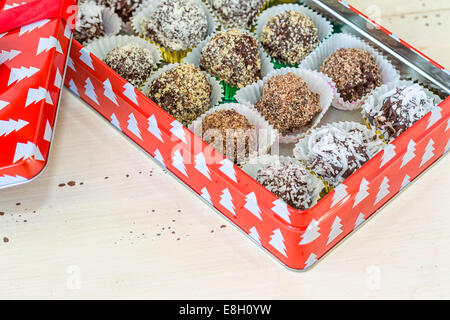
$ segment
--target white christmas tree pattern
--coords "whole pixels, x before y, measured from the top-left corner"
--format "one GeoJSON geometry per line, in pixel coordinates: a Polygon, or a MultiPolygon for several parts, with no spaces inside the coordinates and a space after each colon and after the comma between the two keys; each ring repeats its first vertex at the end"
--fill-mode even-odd
{"type": "Polygon", "coordinates": [[[126,83],[123,87],[125,89],[123,93],[127,98],[131,100],[134,104],[138,105],[138,103],[135,89],[130,83],[126,83]]]}
{"type": "Polygon", "coordinates": [[[201,152],[195,156],[195,169],[201,173],[203,175],[211,181],[210,172],[206,163],[206,160],[202,152],[201,152]]]}
{"type": "Polygon", "coordinates": [[[306,259],[305,265],[305,269],[307,269],[314,265],[317,261],[317,255],[316,255],[313,253],[312,252],[307,260],[306,259]]]}
{"type": "Polygon", "coordinates": [[[425,152],[422,158],[422,160],[420,166],[421,167],[430,160],[434,157],[434,150],[435,150],[434,146],[434,142],[431,138],[430,140],[426,147],[425,152]]]}
{"type": "Polygon", "coordinates": [[[19,34],[19,37],[36,29],[42,28],[42,27],[50,21],[50,19],[45,19],[38,21],[21,27],[19,34]]]}
{"type": "Polygon", "coordinates": [[[277,200],[273,202],[274,206],[272,209],[272,211],[289,223],[291,222],[290,219],[290,214],[287,205],[283,200],[279,199],[277,199],[277,200]]]}
{"type": "Polygon", "coordinates": [[[52,128],[48,120],[46,122],[46,126],[43,138],[44,140],[50,142],[52,138],[53,129],[52,128]]]}
{"type": "Polygon", "coordinates": [[[380,166],[380,168],[381,168],[396,156],[395,148],[397,148],[392,144],[388,144],[384,149],[383,151],[382,162],[380,166]]]}
{"type": "Polygon", "coordinates": [[[142,140],[142,139],[139,127],[138,128],[138,123],[133,113],[131,113],[127,122],[128,124],[127,129],[140,139],[142,140]]]}
{"type": "Polygon", "coordinates": [[[228,189],[229,188],[227,188],[223,190],[221,196],[220,195],[221,200],[218,202],[229,211],[235,216],[236,216],[232,197],[228,189]]]}
{"type": "Polygon", "coordinates": [[[171,127],[170,131],[173,135],[174,136],[185,143],[187,143],[183,126],[179,121],[176,120],[171,123],[172,129],[171,127]]]}
{"type": "Polygon", "coordinates": [[[75,72],[78,71],[75,68],[73,60],[69,57],[67,59],[67,66],[75,72]]]}
{"type": "Polygon", "coordinates": [[[80,51],[80,57],[79,59],[87,65],[93,70],[94,70],[93,64],[92,63],[92,59],[89,51],[83,47],[80,51]]]}
{"type": "Polygon", "coordinates": [[[427,130],[435,124],[442,118],[442,114],[441,113],[442,109],[440,107],[436,106],[432,108],[430,117],[428,121],[428,125],[426,129],[427,130]]]}
{"type": "Polygon", "coordinates": [[[119,120],[118,119],[114,112],[111,116],[111,124],[119,130],[122,131],[119,120]]]}
{"type": "Polygon", "coordinates": [[[183,157],[181,154],[180,150],[176,150],[173,155],[172,160],[172,164],[175,168],[186,176],[188,176],[186,170],[183,157]]]}
{"type": "Polygon", "coordinates": [[[9,86],[15,82],[19,82],[25,79],[25,78],[29,78],[31,77],[35,74],[40,71],[40,70],[41,69],[30,66],[29,68],[23,66],[19,68],[11,68],[10,74],[7,86],[9,86]]]}
{"type": "Polygon", "coordinates": [[[269,244],[273,247],[284,256],[287,258],[286,249],[284,242],[285,241],[282,234],[280,229],[275,229],[277,230],[274,230],[272,235],[270,236],[271,240],[270,239],[269,244]]]}
{"type": "Polygon", "coordinates": [[[163,138],[162,137],[160,129],[159,129],[157,121],[155,116],[153,114],[152,116],[148,118],[148,125],[149,123],[148,131],[162,142],[164,142],[163,138]]]}
{"type": "Polygon", "coordinates": [[[389,183],[389,179],[385,176],[380,186],[379,191],[376,198],[375,204],[379,203],[382,199],[383,199],[390,193],[389,189],[390,187],[389,183]]]}
{"type": "Polygon", "coordinates": [[[331,208],[335,206],[336,204],[340,202],[346,197],[347,197],[348,193],[346,190],[347,188],[347,186],[343,184],[339,184],[334,190],[333,200],[331,206],[331,208]]]}
{"type": "Polygon", "coordinates": [[[341,221],[342,221],[337,215],[331,227],[331,230],[329,234],[328,239],[327,245],[334,241],[343,231],[342,229],[343,225],[342,226],[341,221]]]}
{"type": "Polygon", "coordinates": [[[358,192],[355,198],[355,201],[353,207],[354,208],[362,201],[369,196],[369,191],[368,193],[369,187],[369,182],[364,178],[363,178],[358,192]]]}
{"type": "Polygon", "coordinates": [[[38,147],[34,143],[30,142],[25,143],[17,143],[13,163],[15,163],[21,159],[25,160],[34,156],[35,160],[43,161],[45,160],[41,152],[38,147]]]}
{"type": "Polygon", "coordinates": [[[413,159],[416,157],[416,153],[415,155],[416,147],[415,149],[416,143],[411,139],[408,145],[407,150],[403,158],[403,160],[400,168],[402,168],[407,164],[413,159]]]}
{"type": "Polygon", "coordinates": [[[118,106],[118,104],[116,96],[113,91],[111,83],[109,79],[106,79],[103,83],[104,91],[104,95],[117,106],[118,106]]]}
{"type": "Polygon", "coordinates": [[[305,232],[301,237],[302,239],[299,244],[301,245],[305,245],[310,243],[319,238],[321,234],[317,231],[320,231],[319,224],[317,221],[313,219],[308,226],[305,232]]]}
{"type": "Polygon", "coordinates": [[[0,186],[4,187],[5,186],[12,184],[20,183],[23,182],[28,181],[28,179],[18,175],[14,176],[6,175],[2,176],[0,176],[0,186]]]}
{"type": "Polygon", "coordinates": [[[51,98],[50,94],[45,88],[41,87],[37,89],[29,88],[25,106],[26,107],[27,107],[31,104],[36,103],[40,101],[45,99],[45,102],[53,106],[53,102],[51,98]]]}
{"type": "Polygon", "coordinates": [[[225,159],[220,162],[221,165],[222,166],[218,169],[231,179],[235,182],[237,182],[236,177],[236,173],[234,167],[234,163],[227,159],[225,159]]]}
{"type": "Polygon", "coordinates": [[[16,132],[20,130],[25,127],[28,123],[27,121],[20,119],[16,120],[18,121],[11,119],[7,120],[0,120],[0,137],[4,136],[8,136],[11,132],[15,131],[16,132]]]}
{"type": "Polygon", "coordinates": [[[50,38],[40,38],[36,54],[37,55],[41,54],[42,52],[46,52],[52,49],[53,47],[59,53],[63,54],[62,48],[60,43],[58,39],[52,36],[48,37],[50,38]]]}
{"type": "Polygon", "coordinates": [[[262,221],[262,219],[261,214],[260,216],[261,211],[258,205],[256,196],[254,192],[249,193],[251,194],[246,195],[246,202],[244,206],[244,208],[245,208],[262,221]]]}
{"type": "Polygon", "coordinates": [[[204,187],[201,191],[201,197],[211,205],[212,205],[212,203],[210,195],[206,187],[204,187]]]}
{"type": "Polygon", "coordinates": [[[406,174],[401,185],[401,189],[399,190],[404,190],[410,183],[411,182],[410,179],[411,179],[409,175],[407,174],[406,174]]]}
{"type": "Polygon", "coordinates": [[[4,50],[3,49],[0,53],[0,65],[1,65],[7,61],[11,61],[13,59],[21,53],[21,51],[13,50],[8,51],[4,50]]]}
{"type": "Polygon", "coordinates": [[[254,226],[248,231],[250,231],[249,236],[253,239],[260,244],[261,244],[260,239],[259,233],[258,232],[255,226],[254,226]]]}
{"type": "Polygon", "coordinates": [[[59,88],[60,90],[63,85],[63,79],[60,71],[58,67],[56,70],[54,81],[54,86],[58,88],[58,90],[59,88]]]}
{"type": "Polygon", "coordinates": [[[74,81],[71,79],[69,82],[69,88],[72,92],[78,96],[79,96],[78,88],[77,87],[74,81]]]}
{"type": "Polygon", "coordinates": [[[365,215],[362,213],[360,213],[356,220],[355,225],[355,229],[356,229],[360,226],[365,222],[365,215]]]}
{"type": "Polygon", "coordinates": [[[163,158],[159,150],[160,149],[156,149],[154,153],[155,153],[154,159],[158,161],[164,168],[165,166],[164,160],[163,158]]]}
{"type": "Polygon", "coordinates": [[[7,106],[8,104],[9,106],[9,102],[4,101],[0,100],[0,110],[1,110],[7,106]]]}
{"type": "Polygon", "coordinates": [[[89,77],[88,77],[85,82],[85,87],[84,85],[86,97],[87,96],[97,104],[99,104],[98,99],[97,101],[97,96],[95,92],[95,88],[91,81],[89,77]]]}

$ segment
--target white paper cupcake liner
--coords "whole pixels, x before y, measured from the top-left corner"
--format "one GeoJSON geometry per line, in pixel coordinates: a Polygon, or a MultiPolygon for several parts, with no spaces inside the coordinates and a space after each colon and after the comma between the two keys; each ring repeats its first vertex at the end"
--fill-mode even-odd
{"type": "MultiPolygon", "coordinates": [[[[400,77],[398,70],[380,53],[362,40],[352,35],[346,34],[335,34],[321,44],[301,63],[299,67],[319,71],[321,66],[326,59],[337,50],[341,48],[355,48],[367,51],[373,55],[380,70],[382,84],[386,84],[391,82],[398,81],[400,77]]],[[[365,100],[370,94],[370,93],[358,100],[353,102],[345,102],[337,90],[332,105],[336,108],[342,110],[355,110],[361,108],[365,100]]]]}
{"type": "MultiPolygon", "coordinates": [[[[135,33],[141,37],[148,38],[145,33],[142,27],[141,23],[144,18],[150,17],[153,11],[163,0],[145,1],[140,7],[135,10],[135,13],[131,19],[130,19],[132,27],[135,33]]],[[[215,17],[211,13],[211,11],[207,4],[200,0],[197,1],[203,9],[206,17],[208,26],[206,35],[208,36],[215,32],[218,27],[218,23],[215,17]]],[[[194,48],[183,48],[180,50],[188,50],[194,48]]],[[[169,48],[166,49],[170,50],[169,48]]]]}
{"type": "MultiPolygon", "coordinates": [[[[250,154],[251,158],[260,155],[268,154],[273,144],[277,142],[278,133],[252,106],[244,104],[234,103],[227,103],[215,107],[209,110],[189,125],[189,129],[202,139],[202,123],[205,117],[218,111],[225,110],[234,110],[238,113],[245,116],[248,120],[250,124],[256,127],[258,144],[257,150],[250,154]]],[[[245,162],[245,159],[241,160],[245,162]]]]}
{"type": "MultiPolygon", "coordinates": [[[[389,133],[385,131],[377,129],[374,123],[373,118],[369,115],[371,111],[379,111],[384,98],[383,96],[390,91],[396,88],[404,87],[413,85],[418,84],[410,81],[400,80],[398,81],[389,83],[382,86],[374,90],[370,96],[366,99],[362,107],[362,115],[366,123],[371,126],[375,130],[377,130],[377,134],[383,139],[388,142],[392,141],[397,137],[389,137],[389,133]]],[[[442,99],[426,88],[421,86],[422,90],[426,93],[427,97],[432,98],[437,106],[442,100],[442,99]]]]}
{"type": "MultiPolygon", "coordinates": [[[[187,63],[191,63],[197,66],[200,64],[201,52],[202,50],[216,34],[220,32],[224,32],[231,29],[226,29],[215,32],[209,36],[204,40],[194,49],[187,55],[183,62],[187,63]]],[[[261,47],[259,46],[261,65],[262,76],[264,77],[269,73],[274,71],[272,64],[269,57],[261,47]]],[[[244,32],[253,37],[255,36],[247,30],[243,29],[238,29],[244,32]]]]}
{"type": "MultiPolygon", "coordinates": [[[[211,107],[218,105],[222,101],[223,97],[223,90],[221,85],[216,79],[205,72],[202,71],[206,76],[211,86],[212,91],[211,92],[211,107]]],[[[157,70],[146,82],[143,87],[141,91],[147,95],[153,81],[161,76],[165,72],[179,65],[186,64],[184,63],[180,64],[176,63],[177,64],[170,64],[163,67],[157,70]]]]}
{"type": "Polygon", "coordinates": [[[113,49],[117,47],[134,43],[149,50],[155,63],[155,71],[161,63],[161,52],[156,46],[149,42],[141,38],[134,36],[119,35],[117,36],[106,36],[95,40],[88,44],[85,48],[93,54],[99,59],[103,60],[107,53],[113,49]]]}
{"type": "Polygon", "coordinates": [[[254,179],[256,180],[259,170],[264,169],[270,165],[281,163],[292,163],[304,169],[308,174],[308,188],[310,192],[313,201],[310,207],[312,207],[317,203],[321,196],[322,192],[326,187],[321,179],[317,176],[311,173],[301,162],[294,158],[282,156],[274,155],[261,155],[261,156],[249,158],[242,166],[241,169],[254,179]]]}
{"type": "Polygon", "coordinates": [[[116,35],[121,31],[122,25],[123,24],[122,20],[112,9],[108,8],[104,8],[102,11],[102,18],[105,31],[106,35],[116,35]]]}
{"type": "MultiPolygon", "coordinates": [[[[373,140],[373,137],[377,137],[375,131],[369,129],[365,126],[359,123],[346,121],[347,122],[343,122],[331,123],[316,129],[315,129],[297,143],[293,151],[294,157],[299,160],[303,162],[308,169],[311,159],[310,144],[314,142],[314,133],[329,128],[337,128],[341,129],[345,131],[349,131],[353,129],[359,129],[368,138],[369,142],[367,145],[367,149],[369,158],[370,159],[383,149],[386,145],[381,139],[377,139],[373,140]]],[[[326,181],[332,186],[336,186],[342,182],[342,179],[338,177],[321,177],[326,181]]]]}
{"type": "MultiPolygon", "coordinates": [[[[263,11],[257,19],[256,24],[255,32],[258,42],[259,40],[263,29],[270,19],[271,18],[287,11],[295,11],[300,12],[304,14],[312,20],[318,31],[319,44],[329,37],[333,31],[333,27],[331,23],[323,16],[307,7],[297,4],[282,4],[270,8],[263,11]]],[[[278,61],[277,62],[285,64],[284,62],[278,61]]]]}
{"type": "Polygon", "coordinates": [[[238,91],[235,96],[236,100],[240,103],[246,103],[255,106],[262,96],[264,84],[272,77],[280,75],[284,75],[290,72],[302,78],[313,92],[319,94],[320,98],[320,102],[319,103],[323,110],[319,114],[315,116],[310,125],[304,127],[300,129],[295,133],[287,135],[280,135],[279,138],[280,143],[295,143],[305,135],[307,131],[316,127],[328,110],[334,97],[334,89],[332,80],[327,76],[319,72],[311,70],[294,68],[284,68],[273,71],[261,80],[245,87],[238,91]]]}

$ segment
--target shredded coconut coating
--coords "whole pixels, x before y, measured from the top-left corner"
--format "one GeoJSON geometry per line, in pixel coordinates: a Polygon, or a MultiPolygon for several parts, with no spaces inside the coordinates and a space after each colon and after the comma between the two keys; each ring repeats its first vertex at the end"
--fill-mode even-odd
{"type": "Polygon", "coordinates": [[[208,24],[205,12],[198,0],[164,0],[156,7],[149,18],[146,18],[141,21],[142,27],[144,31],[144,35],[148,37],[165,48],[174,51],[191,49],[195,47],[206,37],[208,24]]]}
{"type": "Polygon", "coordinates": [[[320,99],[319,95],[311,91],[304,80],[298,76],[292,73],[288,73],[285,75],[280,75],[272,77],[264,84],[262,97],[255,106],[256,108],[267,120],[271,124],[284,135],[295,132],[307,125],[311,123],[315,116],[320,113],[322,109],[319,103],[320,99]]]}
{"type": "Polygon", "coordinates": [[[379,68],[375,61],[374,57],[367,51],[355,48],[347,49],[342,48],[338,50],[325,60],[320,69],[322,73],[326,74],[334,81],[339,92],[344,101],[353,102],[360,99],[377,87],[381,86],[381,77],[379,68]]]}
{"type": "Polygon", "coordinates": [[[318,31],[312,20],[303,13],[296,11],[286,11],[271,18],[264,27],[260,36],[260,42],[268,54],[273,58],[278,61],[293,65],[298,64],[312,52],[319,45],[318,31]]]}
{"type": "Polygon", "coordinates": [[[262,78],[261,63],[260,55],[256,39],[244,32],[236,29],[230,29],[230,30],[219,32],[209,41],[201,51],[200,64],[201,68],[222,81],[235,87],[241,88],[262,78]]]}
{"type": "Polygon", "coordinates": [[[129,21],[135,11],[143,1],[144,0],[96,0],[101,3],[102,3],[107,7],[113,8],[116,13],[120,16],[125,23],[129,21]]]}
{"type": "Polygon", "coordinates": [[[105,32],[102,17],[102,12],[105,7],[96,3],[93,1],[87,1],[83,2],[80,2],[78,9],[77,22],[76,20],[74,36],[80,43],[84,43],[90,40],[96,39],[105,35],[105,32]]]}
{"type": "Polygon", "coordinates": [[[325,127],[325,128],[314,130],[309,138],[308,145],[310,153],[308,161],[309,168],[317,174],[323,177],[333,185],[335,186],[342,182],[369,160],[373,155],[369,154],[368,143],[377,139],[377,136],[367,137],[360,129],[353,129],[348,131],[335,127],[325,127]]]}
{"type": "Polygon", "coordinates": [[[193,65],[187,64],[183,64],[166,71],[153,81],[147,94],[152,100],[186,126],[205,112],[211,107],[211,96],[212,88],[205,74],[193,65]]]}
{"type": "Polygon", "coordinates": [[[378,99],[380,100],[382,105],[376,106],[375,110],[370,110],[369,115],[374,118],[375,124],[377,128],[387,135],[387,138],[396,138],[402,133],[427,114],[435,106],[435,102],[432,97],[428,97],[424,90],[417,84],[414,85],[406,86],[400,88],[396,88],[388,92],[378,99]]]}
{"type": "Polygon", "coordinates": [[[268,166],[258,171],[256,179],[260,184],[286,202],[287,204],[296,209],[303,210],[310,208],[315,199],[312,198],[315,188],[311,178],[311,174],[306,171],[302,166],[289,162],[279,162],[268,166]]]}
{"type": "Polygon", "coordinates": [[[202,132],[203,140],[220,152],[231,161],[232,161],[238,164],[245,160],[251,152],[257,151],[257,136],[256,127],[250,124],[247,118],[234,110],[221,110],[205,117],[202,122],[202,132]]]}
{"type": "Polygon", "coordinates": [[[135,43],[117,47],[109,51],[104,57],[104,61],[108,66],[133,85],[137,87],[143,84],[149,77],[155,66],[152,54],[150,50],[135,43]]]}
{"type": "Polygon", "coordinates": [[[222,25],[226,28],[250,28],[254,20],[257,15],[261,10],[266,1],[267,0],[211,0],[210,2],[213,10],[222,25]]]}

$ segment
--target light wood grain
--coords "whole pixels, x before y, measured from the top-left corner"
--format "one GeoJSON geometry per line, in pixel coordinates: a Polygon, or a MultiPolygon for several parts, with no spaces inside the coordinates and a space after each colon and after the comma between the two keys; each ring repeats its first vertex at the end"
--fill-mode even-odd
{"type": "MultiPolygon", "coordinates": [[[[445,158],[382,211],[307,273],[295,273],[285,269],[160,168],[142,152],[110,127],[93,111],[65,90],[48,169],[40,178],[30,184],[0,191],[0,210],[5,213],[0,219],[0,298],[263,298],[267,299],[286,298],[302,299],[319,298],[450,298],[450,204],[449,200],[450,180],[450,157],[445,158]],[[71,266],[79,268],[81,275],[81,288],[71,290],[67,283],[71,266]],[[57,186],[75,180],[76,186],[57,186]],[[2,237],[9,237],[9,243],[1,242],[2,237]],[[375,282],[378,273],[380,282],[375,282]]],[[[408,41],[421,47],[439,62],[449,65],[448,38],[449,19],[441,19],[442,27],[434,26],[439,20],[428,14],[433,27],[425,29],[424,22],[400,17],[405,12],[421,13],[436,10],[448,14],[447,1],[426,1],[431,7],[421,7],[422,1],[394,1],[364,1],[350,1],[363,10],[373,3],[382,7],[385,25],[408,41]]]]}

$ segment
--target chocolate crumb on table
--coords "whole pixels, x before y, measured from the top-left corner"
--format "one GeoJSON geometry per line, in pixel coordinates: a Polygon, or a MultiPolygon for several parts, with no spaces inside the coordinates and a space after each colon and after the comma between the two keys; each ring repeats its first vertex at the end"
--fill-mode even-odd
{"type": "Polygon", "coordinates": [[[342,48],[338,50],[325,60],[320,68],[321,72],[329,76],[335,82],[337,89],[344,101],[349,102],[353,102],[360,99],[382,84],[381,79],[380,71],[374,57],[367,51],[355,48],[347,49],[342,48]]]}

